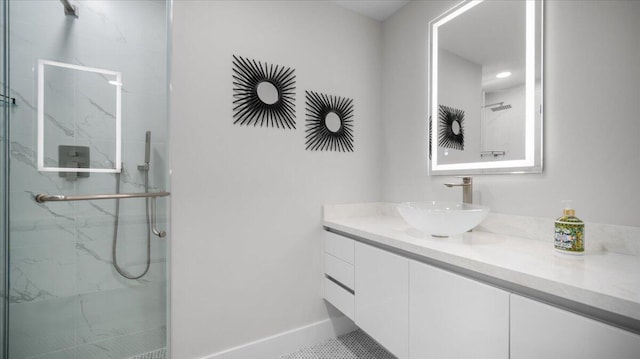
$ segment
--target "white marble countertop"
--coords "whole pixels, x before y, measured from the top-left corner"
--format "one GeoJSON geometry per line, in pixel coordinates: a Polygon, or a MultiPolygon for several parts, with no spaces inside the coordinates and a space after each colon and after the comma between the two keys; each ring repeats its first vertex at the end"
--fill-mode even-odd
{"type": "Polygon", "coordinates": [[[395,213],[393,204],[370,204],[325,206],[323,225],[328,228],[429,259],[435,260],[484,275],[616,314],[635,320],[640,320],[640,257],[604,251],[587,251],[580,257],[555,252],[552,240],[547,242],[508,235],[476,231],[446,238],[435,238],[421,233],[413,229],[395,213]]]}

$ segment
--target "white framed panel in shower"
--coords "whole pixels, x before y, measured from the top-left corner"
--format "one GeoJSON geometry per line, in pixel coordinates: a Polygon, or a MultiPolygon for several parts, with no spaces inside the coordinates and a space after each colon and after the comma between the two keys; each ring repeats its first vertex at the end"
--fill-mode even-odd
{"type": "Polygon", "coordinates": [[[38,102],[37,123],[38,161],[38,171],[47,172],[84,172],[107,173],[119,173],[121,170],[121,100],[122,78],[121,72],[77,65],[47,60],[41,59],[38,62],[38,78],[37,82],[38,102]],[[109,168],[98,168],[89,166],[88,168],[62,167],[45,166],[45,68],[57,68],[72,70],[98,75],[103,79],[111,86],[115,87],[115,113],[113,114],[115,129],[115,133],[114,137],[115,147],[113,155],[113,167],[109,168]]]}

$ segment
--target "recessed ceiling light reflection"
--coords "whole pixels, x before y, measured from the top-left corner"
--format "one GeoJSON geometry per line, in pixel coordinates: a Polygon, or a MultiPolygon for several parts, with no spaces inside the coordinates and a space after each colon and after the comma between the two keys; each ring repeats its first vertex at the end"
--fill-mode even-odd
{"type": "Polygon", "coordinates": [[[496,78],[506,78],[510,76],[511,76],[512,73],[508,71],[506,71],[504,72],[498,73],[496,76],[496,78]]]}

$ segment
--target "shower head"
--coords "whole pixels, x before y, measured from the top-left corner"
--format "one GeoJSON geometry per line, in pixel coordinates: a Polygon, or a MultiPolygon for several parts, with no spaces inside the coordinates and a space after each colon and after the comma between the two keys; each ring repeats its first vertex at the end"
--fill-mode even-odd
{"type": "Polygon", "coordinates": [[[151,136],[151,131],[147,131],[146,133],[145,140],[145,163],[148,165],[150,162],[150,156],[151,136]]]}
{"type": "Polygon", "coordinates": [[[496,107],[492,107],[491,109],[493,113],[494,112],[506,110],[511,108],[511,105],[509,104],[505,105],[501,105],[496,107]]]}
{"type": "Polygon", "coordinates": [[[64,8],[64,11],[65,15],[70,16],[77,18],[79,17],[79,11],[77,6],[73,5],[70,4],[68,0],[60,0],[64,8]]]}
{"type": "Polygon", "coordinates": [[[492,108],[490,109],[494,112],[510,109],[512,105],[508,104],[505,105],[504,102],[499,102],[497,103],[490,104],[488,105],[482,106],[482,108],[492,108]]]}

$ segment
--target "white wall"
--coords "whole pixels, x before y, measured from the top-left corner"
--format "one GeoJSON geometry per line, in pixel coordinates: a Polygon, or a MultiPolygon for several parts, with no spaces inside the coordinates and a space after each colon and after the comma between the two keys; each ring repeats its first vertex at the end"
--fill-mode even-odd
{"type": "Polygon", "coordinates": [[[464,132],[464,146],[462,150],[438,147],[438,157],[441,164],[447,164],[465,162],[475,162],[479,160],[480,148],[480,124],[482,100],[482,66],[444,49],[439,49],[439,65],[438,74],[439,104],[464,111],[464,120],[462,125],[464,132]]]}
{"type": "MultiPolygon", "coordinates": [[[[638,35],[640,31],[640,1],[547,1],[545,12],[545,142],[544,173],[527,175],[475,176],[476,199],[491,207],[493,212],[546,217],[560,216],[560,199],[576,199],[577,213],[583,220],[614,224],[640,226],[638,181],[640,177],[640,120],[640,79],[638,35]]],[[[383,24],[383,130],[385,146],[383,172],[383,199],[390,201],[433,199],[460,199],[459,190],[446,189],[441,183],[451,181],[450,177],[428,177],[427,172],[427,89],[426,85],[428,21],[454,5],[458,1],[415,1],[410,3],[383,24]]]]}
{"type": "Polygon", "coordinates": [[[320,206],[325,203],[365,202],[378,199],[380,191],[381,97],[381,28],[379,23],[354,14],[328,2],[230,1],[175,1],[174,8],[171,114],[172,184],[172,357],[184,359],[201,357],[327,318],[332,313],[322,299],[323,248],[320,206]],[[232,54],[295,68],[297,130],[288,130],[234,125],[232,115],[232,54]],[[305,89],[353,98],[355,112],[355,151],[351,153],[305,151],[305,89]]]}

